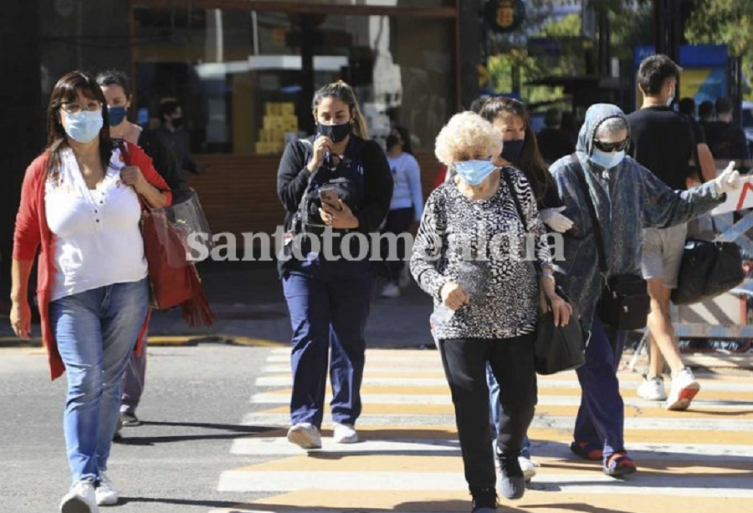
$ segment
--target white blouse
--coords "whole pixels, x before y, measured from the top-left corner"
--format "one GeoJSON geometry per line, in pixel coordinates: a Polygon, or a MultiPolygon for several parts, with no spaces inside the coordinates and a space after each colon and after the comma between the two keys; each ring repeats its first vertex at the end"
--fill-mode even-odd
{"type": "Polygon", "coordinates": [[[137,195],[133,188],[120,182],[120,172],[124,165],[120,160],[120,149],[114,149],[104,180],[93,190],[88,189],[72,150],[68,148],[61,152],[61,165],[58,175],[48,179],[45,186],[45,206],[47,223],[53,235],[55,277],[51,295],[51,301],[82,292],[113,284],[139,281],[147,276],[147,267],[139,224],[141,211],[137,195]]]}

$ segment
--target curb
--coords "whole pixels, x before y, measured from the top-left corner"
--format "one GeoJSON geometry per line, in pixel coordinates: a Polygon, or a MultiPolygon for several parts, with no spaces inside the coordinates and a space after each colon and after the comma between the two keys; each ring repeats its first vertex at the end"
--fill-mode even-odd
{"type": "MultiPolygon", "coordinates": [[[[184,347],[197,346],[200,344],[218,344],[235,345],[245,347],[276,347],[285,346],[289,344],[264,339],[260,339],[242,336],[219,334],[213,335],[156,335],[148,337],[149,346],[154,347],[184,347]]],[[[0,349],[5,348],[37,348],[42,347],[41,339],[24,340],[14,336],[0,336],[0,349]]]]}

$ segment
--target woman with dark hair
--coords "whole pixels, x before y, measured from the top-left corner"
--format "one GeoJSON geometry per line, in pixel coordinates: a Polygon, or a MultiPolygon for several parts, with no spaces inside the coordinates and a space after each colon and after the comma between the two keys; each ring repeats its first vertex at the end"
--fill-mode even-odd
{"type": "Polygon", "coordinates": [[[321,449],[321,433],[328,366],[333,394],[331,403],[334,442],[353,443],[359,440],[354,425],[361,412],[360,390],[364,365],[365,343],[363,338],[374,282],[368,235],[378,231],[389,209],[393,183],[386,157],[379,144],[368,139],[366,125],[351,86],[339,80],[321,88],[314,95],[312,108],[318,131],[314,136],[288,144],[278,169],[278,195],[286,211],[286,245],[280,266],[284,292],[290,313],[293,334],[292,355],[293,388],[291,402],[291,426],[287,435],[289,441],[305,449],[321,449]]]}
{"type": "Polygon", "coordinates": [[[394,186],[390,209],[383,232],[395,235],[396,255],[383,254],[383,257],[396,257],[396,259],[390,258],[386,263],[389,276],[389,281],[381,292],[381,296],[387,298],[400,297],[402,287],[408,286],[410,275],[404,261],[406,254],[405,239],[399,236],[409,231],[412,221],[420,222],[423,209],[423,195],[421,186],[420,171],[419,165],[412,153],[409,131],[405,127],[395,126],[386,141],[388,161],[393,176],[394,186]]]}
{"type": "Polygon", "coordinates": [[[558,193],[556,185],[539,150],[536,137],[531,125],[529,115],[523,103],[511,98],[496,97],[485,102],[480,112],[481,116],[492,124],[501,136],[503,144],[502,152],[496,158],[496,163],[501,166],[513,166],[521,170],[531,184],[537,203],[542,221],[552,230],[561,233],[567,231],[573,222],[560,214],[564,207],[558,193]]]}
{"type": "Polygon", "coordinates": [[[131,352],[140,350],[140,340],[148,321],[149,291],[142,236],[139,227],[141,212],[139,196],[152,207],[162,207],[171,203],[171,193],[140,147],[126,142],[130,166],[119,147],[110,138],[108,118],[103,93],[92,75],[76,71],[63,76],[53,88],[47,110],[48,148],[26,170],[14,235],[11,326],[18,337],[29,339],[32,320],[27,295],[30,272],[39,251],[37,294],[42,326],[42,341],[48,353],[52,380],[67,372],[68,389],[64,418],[65,438],[73,485],[60,504],[61,512],[98,512],[98,505],[117,503],[118,495],[105,473],[112,439],[118,419],[122,380],[131,352]]]}

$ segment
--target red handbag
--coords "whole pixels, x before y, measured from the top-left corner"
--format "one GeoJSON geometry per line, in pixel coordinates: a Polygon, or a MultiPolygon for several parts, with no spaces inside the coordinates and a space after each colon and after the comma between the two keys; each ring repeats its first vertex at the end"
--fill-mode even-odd
{"type": "MultiPolygon", "coordinates": [[[[160,310],[169,309],[177,306],[181,307],[183,320],[190,326],[209,326],[214,322],[214,316],[201,284],[200,278],[194,264],[188,259],[188,250],[184,235],[169,221],[166,209],[152,209],[141,195],[139,195],[142,213],[140,223],[144,246],[144,251],[148,266],[148,274],[150,283],[152,307],[160,310]]],[[[125,145],[120,145],[127,165],[130,159],[125,145]]]]}

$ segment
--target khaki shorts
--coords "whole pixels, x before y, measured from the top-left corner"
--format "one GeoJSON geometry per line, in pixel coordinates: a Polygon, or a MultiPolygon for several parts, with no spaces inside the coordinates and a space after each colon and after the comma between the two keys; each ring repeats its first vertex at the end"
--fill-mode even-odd
{"type": "Polygon", "coordinates": [[[676,288],[687,234],[687,224],[683,224],[664,229],[652,228],[646,228],[643,232],[642,261],[642,273],[645,280],[662,278],[664,286],[672,289],[676,288]]]}

